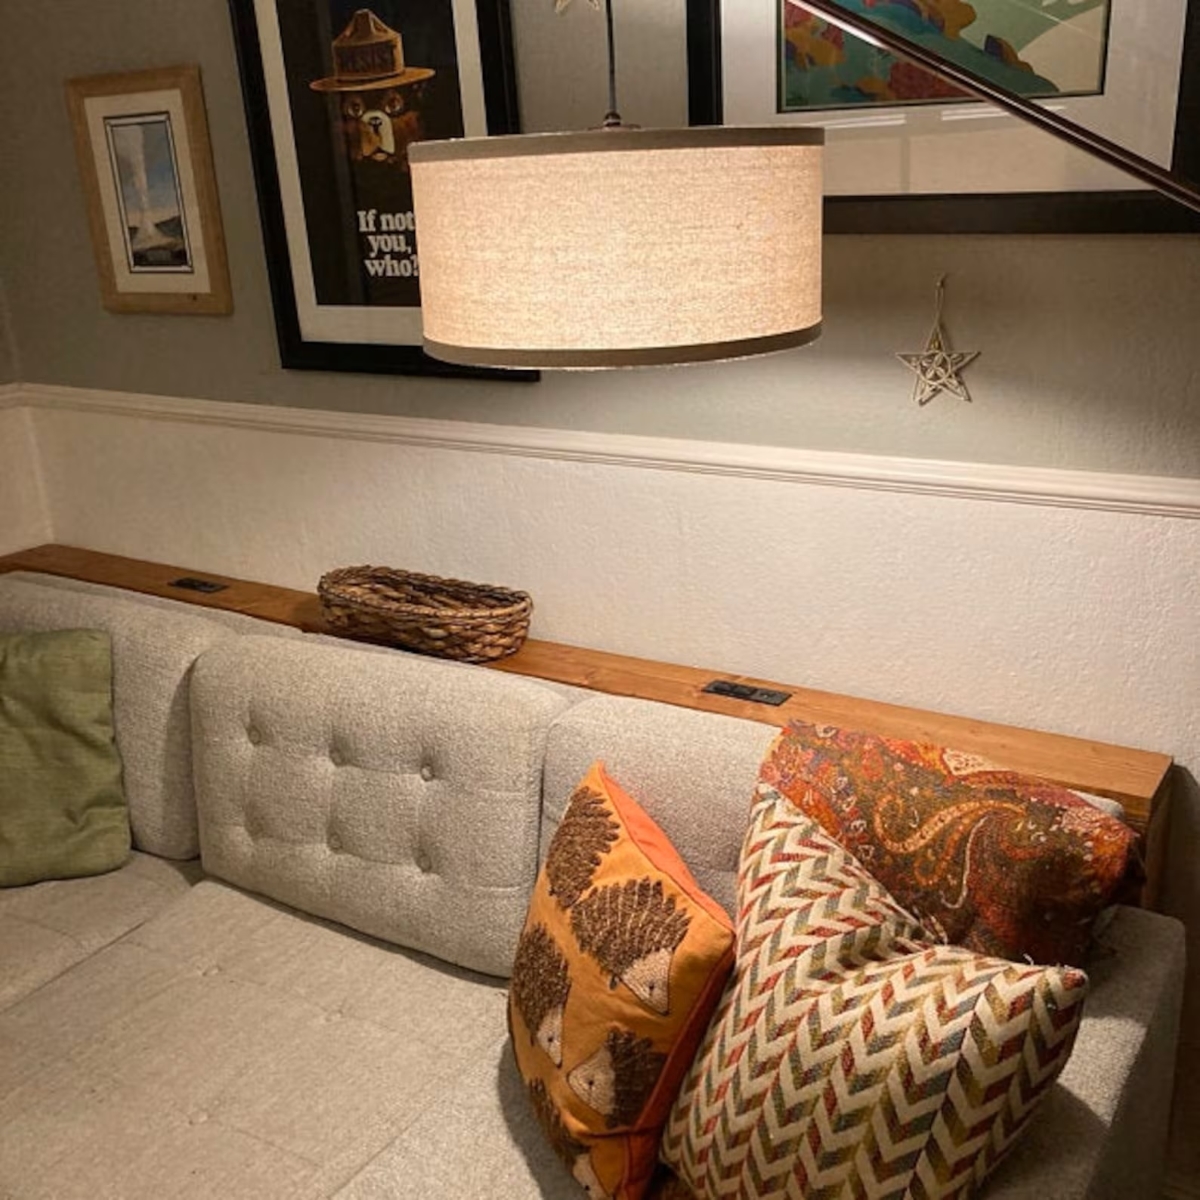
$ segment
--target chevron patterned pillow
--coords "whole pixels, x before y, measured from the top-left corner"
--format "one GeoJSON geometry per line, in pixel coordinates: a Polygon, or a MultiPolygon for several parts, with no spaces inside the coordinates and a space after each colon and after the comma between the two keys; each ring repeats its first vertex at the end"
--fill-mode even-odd
{"type": "Polygon", "coordinates": [[[516,951],[509,995],[509,1019],[514,1055],[535,1116],[547,1139],[592,1200],[640,1200],[653,1182],[663,1124],[733,968],[734,932],[726,912],[700,889],[684,861],[649,815],[596,763],[575,791],[551,842],[532,895],[526,924],[516,951]]]}
{"type": "Polygon", "coordinates": [[[916,921],[847,852],[773,788],[762,783],[756,795],[739,871],[739,911],[736,969],[670,1115],[661,1155],[700,1199],[740,1197],[962,1198],[968,1196],[1008,1150],[1069,1058],[1087,991],[1087,977],[1076,969],[1032,967],[928,942],[916,921]]]}

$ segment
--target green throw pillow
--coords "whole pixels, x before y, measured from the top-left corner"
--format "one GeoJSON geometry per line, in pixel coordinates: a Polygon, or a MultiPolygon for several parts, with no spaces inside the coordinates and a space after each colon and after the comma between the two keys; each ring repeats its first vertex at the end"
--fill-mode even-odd
{"type": "Polygon", "coordinates": [[[120,757],[113,737],[110,637],[102,631],[75,630],[0,635],[0,886],[9,887],[43,880],[97,874],[117,868],[129,857],[130,835],[120,757]]]}

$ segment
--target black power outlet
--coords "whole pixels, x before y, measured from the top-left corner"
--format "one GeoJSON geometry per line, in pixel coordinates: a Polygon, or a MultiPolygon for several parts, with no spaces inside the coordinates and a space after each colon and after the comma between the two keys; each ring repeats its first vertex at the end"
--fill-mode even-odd
{"type": "Polygon", "coordinates": [[[226,590],[228,585],[209,580],[192,577],[184,577],[170,582],[169,586],[206,594],[210,594],[226,590]]]}
{"type": "Polygon", "coordinates": [[[792,697],[790,693],[722,680],[713,680],[703,688],[704,692],[736,699],[776,706],[780,706],[792,697]]]}

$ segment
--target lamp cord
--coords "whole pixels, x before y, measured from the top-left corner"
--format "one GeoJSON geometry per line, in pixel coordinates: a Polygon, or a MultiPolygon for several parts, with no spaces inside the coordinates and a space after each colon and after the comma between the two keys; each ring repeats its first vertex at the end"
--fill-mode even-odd
{"type": "Polygon", "coordinates": [[[604,117],[603,128],[608,129],[622,127],[622,121],[617,105],[614,24],[612,6],[612,0],[605,0],[607,43],[608,86],[608,111],[604,117]]]}

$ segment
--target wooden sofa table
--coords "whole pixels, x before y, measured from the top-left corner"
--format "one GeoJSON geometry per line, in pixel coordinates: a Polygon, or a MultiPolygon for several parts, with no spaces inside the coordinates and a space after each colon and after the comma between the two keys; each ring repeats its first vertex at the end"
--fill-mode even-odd
{"type": "MultiPolygon", "coordinates": [[[[1117,800],[1124,806],[1128,823],[1146,837],[1148,885],[1142,902],[1153,907],[1166,831],[1172,761],[1169,755],[851,697],[738,675],[632,657],[560,643],[529,639],[518,653],[488,666],[499,670],[600,691],[783,726],[792,720],[834,724],[901,738],[933,742],[980,755],[1004,767],[1045,778],[1059,785],[1117,800]],[[786,693],[788,698],[778,705],[703,690],[716,680],[723,687],[786,693]]],[[[259,618],[311,632],[325,632],[317,594],[63,545],[47,544],[0,557],[0,572],[27,571],[62,576],[259,618]]]]}

